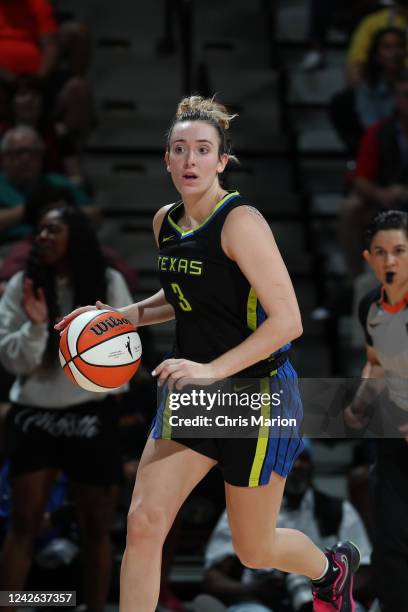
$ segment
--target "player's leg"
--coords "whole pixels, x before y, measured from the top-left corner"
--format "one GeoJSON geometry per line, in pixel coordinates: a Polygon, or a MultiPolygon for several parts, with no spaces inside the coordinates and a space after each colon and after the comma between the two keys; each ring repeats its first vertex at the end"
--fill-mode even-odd
{"type": "Polygon", "coordinates": [[[233,486],[225,483],[227,511],[235,550],[242,563],[248,567],[257,568],[276,568],[287,572],[303,574],[313,579],[322,575],[326,565],[325,557],[321,550],[314,545],[308,537],[296,530],[275,528],[283,494],[286,479],[273,472],[267,485],[252,488],[233,486]]]}
{"type": "Polygon", "coordinates": [[[127,542],[122,564],[120,608],[121,612],[154,612],[159,593],[161,560],[163,543],[179,509],[189,494],[215,464],[215,460],[170,440],[156,440],[149,438],[140,462],[128,517],[127,542]]]}
{"type": "Polygon", "coordinates": [[[314,582],[314,611],[333,609],[345,612],[352,612],[354,604],[352,596],[353,574],[358,568],[360,557],[359,552],[354,545],[348,542],[336,545],[332,550],[325,554],[304,534],[296,530],[275,528],[283,494],[285,479],[272,471],[269,483],[263,486],[251,488],[241,487],[226,484],[226,496],[228,516],[235,550],[242,563],[250,568],[276,568],[286,572],[302,574],[318,582],[314,582]]]}

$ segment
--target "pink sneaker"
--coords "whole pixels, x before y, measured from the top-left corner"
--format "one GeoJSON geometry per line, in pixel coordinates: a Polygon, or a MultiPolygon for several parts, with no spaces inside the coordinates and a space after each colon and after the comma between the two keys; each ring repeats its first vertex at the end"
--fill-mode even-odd
{"type": "Polygon", "coordinates": [[[340,542],[326,552],[327,557],[334,563],[336,574],[335,580],[332,584],[322,587],[313,584],[313,590],[314,612],[355,612],[356,606],[353,596],[353,576],[360,564],[360,553],[357,547],[350,541],[340,542]]]}

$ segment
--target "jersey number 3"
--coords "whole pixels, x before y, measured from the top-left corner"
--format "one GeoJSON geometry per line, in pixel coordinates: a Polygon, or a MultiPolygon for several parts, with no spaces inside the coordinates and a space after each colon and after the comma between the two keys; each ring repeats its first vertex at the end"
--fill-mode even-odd
{"type": "Polygon", "coordinates": [[[186,312],[192,311],[192,307],[188,301],[185,297],[180,287],[177,283],[173,283],[172,282],[171,287],[173,291],[176,295],[181,309],[186,312]]]}

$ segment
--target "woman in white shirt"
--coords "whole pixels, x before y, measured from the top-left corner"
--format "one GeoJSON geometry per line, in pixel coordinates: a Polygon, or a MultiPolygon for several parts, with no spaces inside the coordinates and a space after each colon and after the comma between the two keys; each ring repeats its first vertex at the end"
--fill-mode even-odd
{"type": "Polygon", "coordinates": [[[85,597],[88,611],[102,611],[108,591],[111,563],[110,531],[117,492],[122,475],[118,433],[118,413],[112,395],[92,393],[74,385],[64,374],[58,360],[59,337],[52,328],[62,314],[79,304],[104,296],[115,307],[132,301],[121,273],[108,267],[94,231],[85,215],[73,207],[49,209],[40,219],[32,251],[24,271],[17,273],[9,282],[0,303],[0,358],[2,365],[16,377],[10,392],[11,409],[6,418],[6,451],[10,464],[12,500],[12,518],[0,561],[1,588],[5,590],[23,590],[32,555],[33,543],[40,530],[48,494],[58,473],[63,470],[72,482],[83,544],[85,579],[85,597]]]}

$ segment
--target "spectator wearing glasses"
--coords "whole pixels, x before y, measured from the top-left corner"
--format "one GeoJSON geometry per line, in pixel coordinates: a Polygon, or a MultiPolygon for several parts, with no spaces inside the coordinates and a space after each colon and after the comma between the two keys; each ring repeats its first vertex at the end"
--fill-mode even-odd
{"type": "Polygon", "coordinates": [[[1,146],[3,171],[0,175],[0,246],[29,234],[30,228],[24,224],[25,203],[27,198],[43,181],[55,186],[66,187],[73,194],[73,200],[76,205],[84,206],[84,211],[92,217],[96,217],[96,208],[90,205],[89,197],[69,179],[62,175],[49,173],[45,173],[43,169],[44,147],[43,141],[33,128],[26,126],[19,126],[6,132],[3,138],[1,146]]]}
{"type": "Polygon", "coordinates": [[[60,130],[56,119],[49,114],[47,107],[46,93],[43,82],[35,76],[25,75],[18,78],[14,86],[11,100],[12,112],[11,120],[0,122],[0,130],[4,133],[12,127],[20,125],[27,125],[38,131],[44,143],[44,167],[46,171],[66,174],[70,179],[79,184],[83,182],[82,171],[75,139],[69,132],[60,130]]]}

